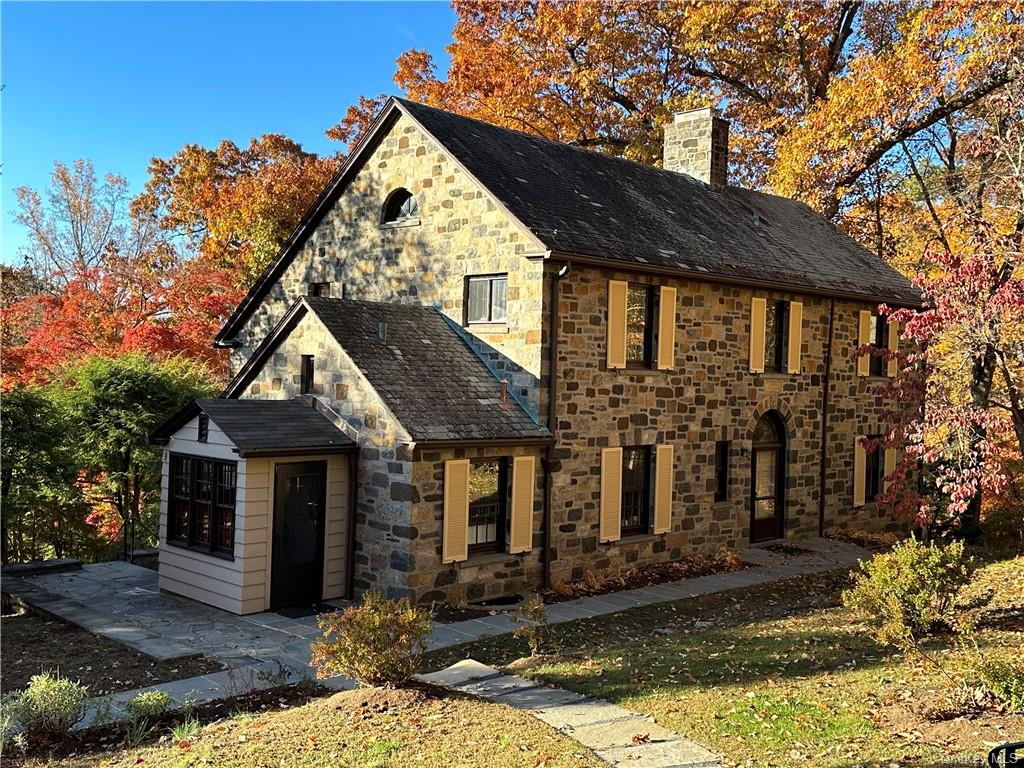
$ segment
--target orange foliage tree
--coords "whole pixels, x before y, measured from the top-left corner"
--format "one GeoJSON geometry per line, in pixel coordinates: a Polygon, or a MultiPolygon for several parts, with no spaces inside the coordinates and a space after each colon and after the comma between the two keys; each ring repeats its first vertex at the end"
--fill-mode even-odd
{"type": "Polygon", "coordinates": [[[229,141],[222,141],[214,150],[190,143],[169,159],[153,158],[145,191],[133,201],[132,209],[137,217],[152,218],[162,231],[180,239],[213,266],[233,270],[235,287],[246,289],[269,261],[340,165],[338,156],[322,158],[302,150],[299,144],[281,135],[268,134],[252,141],[244,149],[229,141]]]}

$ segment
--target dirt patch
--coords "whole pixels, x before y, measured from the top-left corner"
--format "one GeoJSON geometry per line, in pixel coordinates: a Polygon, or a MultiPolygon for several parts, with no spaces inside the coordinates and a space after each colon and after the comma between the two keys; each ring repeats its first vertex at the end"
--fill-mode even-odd
{"type": "Polygon", "coordinates": [[[45,671],[57,672],[88,687],[90,696],[97,696],[219,671],[223,666],[212,660],[201,656],[161,661],[50,615],[30,611],[26,613],[3,616],[0,620],[0,633],[4,641],[0,645],[0,676],[4,692],[25,687],[32,676],[45,671]]]}
{"type": "Polygon", "coordinates": [[[828,538],[856,545],[874,552],[888,551],[900,541],[900,537],[893,533],[875,532],[859,530],[835,530],[827,534],[828,538]]]}
{"type": "Polygon", "coordinates": [[[393,689],[372,687],[373,688],[362,688],[341,692],[331,696],[328,702],[338,710],[353,711],[363,710],[369,713],[395,712],[419,706],[435,692],[424,687],[404,688],[393,689]]]}
{"type": "Polygon", "coordinates": [[[977,752],[977,744],[1000,744],[1012,741],[1024,733],[1024,714],[1006,714],[992,709],[969,717],[965,716],[944,720],[930,720],[922,715],[915,704],[893,703],[882,707],[871,715],[871,720],[903,741],[932,745],[952,754],[977,752]]]}
{"type": "Polygon", "coordinates": [[[625,590],[640,588],[713,574],[737,571],[756,566],[743,561],[734,553],[724,551],[715,556],[694,555],[674,561],[641,566],[616,575],[601,578],[589,577],[579,582],[561,583],[539,593],[547,605],[569,600],[612,593],[625,590]]]}

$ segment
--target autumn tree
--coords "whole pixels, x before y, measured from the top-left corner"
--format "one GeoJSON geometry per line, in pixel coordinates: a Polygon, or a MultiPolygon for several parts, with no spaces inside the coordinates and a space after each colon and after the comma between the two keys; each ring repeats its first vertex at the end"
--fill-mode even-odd
{"type": "Polygon", "coordinates": [[[19,208],[15,218],[28,229],[28,245],[23,249],[24,267],[7,271],[2,305],[3,339],[3,369],[5,385],[18,380],[45,381],[70,362],[85,354],[114,355],[138,349],[157,356],[182,353],[205,361],[216,368],[223,367],[222,355],[210,346],[216,330],[239,297],[230,285],[232,273],[182,256],[152,220],[130,214],[127,186],[122,177],[108,176],[100,183],[89,162],[80,160],[72,166],[56,163],[49,188],[43,194],[28,188],[17,189],[19,208]]]}
{"type": "Polygon", "coordinates": [[[132,209],[138,218],[156,223],[162,231],[173,236],[212,267],[232,270],[235,288],[246,289],[264,268],[339,167],[338,157],[323,158],[303,150],[299,144],[278,134],[267,134],[241,147],[230,141],[222,141],[214,150],[190,143],[169,159],[153,158],[145,191],[133,202],[132,209]]]}
{"type": "MultiPolygon", "coordinates": [[[[660,161],[661,128],[672,112],[708,104],[722,106],[732,121],[737,180],[751,186],[769,186],[783,194],[804,199],[831,217],[842,212],[853,189],[906,142],[986,98],[1009,80],[1004,54],[1023,36],[1021,3],[949,2],[868,4],[852,0],[813,3],[765,2],[738,3],[534,2],[454,2],[457,16],[449,70],[441,77],[429,52],[414,49],[400,56],[395,81],[411,98],[493,123],[646,162],[660,161]]],[[[357,104],[329,134],[351,142],[365,126],[375,99],[357,104]]]]}

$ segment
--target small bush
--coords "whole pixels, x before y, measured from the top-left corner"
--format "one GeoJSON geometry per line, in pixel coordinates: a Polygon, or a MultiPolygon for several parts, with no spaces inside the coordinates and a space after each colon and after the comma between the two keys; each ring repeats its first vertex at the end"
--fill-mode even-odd
{"type": "Polygon", "coordinates": [[[44,673],[32,677],[26,689],[15,696],[8,706],[13,706],[13,720],[28,734],[58,735],[66,733],[84,717],[87,692],[85,687],[57,675],[44,673]]]}
{"type": "Polygon", "coordinates": [[[125,709],[131,720],[136,721],[151,718],[159,718],[171,708],[173,701],[169,694],[161,690],[154,690],[140,693],[126,703],[125,709]]]}
{"type": "Polygon", "coordinates": [[[537,656],[550,639],[550,625],[548,621],[546,607],[541,596],[536,594],[526,600],[520,610],[521,616],[518,620],[523,624],[514,631],[514,636],[527,639],[530,650],[531,656],[537,656]]]}
{"type": "Polygon", "coordinates": [[[17,724],[20,718],[22,692],[14,692],[0,696],[0,746],[6,748],[17,734],[17,724]]]}
{"type": "Polygon", "coordinates": [[[988,658],[982,657],[975,666],[974,674],[981,685],[1009,708],[1012,712],[1024,713],[1024,662],[1019,657],[1013,658],[988,658]]]}
{"type": "Polygon", "coordinates": [[[905,648],[915,645],[920,638],[943,628],[964,631],[970,629],[968,606],[961,604],[961,591],[969,584],[977,567],[973,559],[964,555],[963,544],[958,541],[949,545],[923,544],[914,539],[907,539],[889,552],[875,555],[871,560],[861,563],[861,573],[857,574],[855,586],[843,594],[843,603],[874,628],[876,638],[881,642],[905,648]]]}
{"type": "Polygon", "coordinates": [[[351,677],[365,686],[397,686],[407,683],[414,674],[431,630],[431,616],[427,610],[414,606],[406,597],[392,602],[376,591],[363,595],[361,604],[336,613],[322,615],[318,622],[324,637],[311,645],[312,661],[320,678],[339,674],[351,677]]]}

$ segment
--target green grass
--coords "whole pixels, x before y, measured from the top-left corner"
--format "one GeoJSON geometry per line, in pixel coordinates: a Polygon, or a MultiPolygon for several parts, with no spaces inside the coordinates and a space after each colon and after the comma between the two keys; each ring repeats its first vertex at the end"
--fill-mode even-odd
{"type": "MultiPolygon", "coordinates": [[[[941,765],[953,754],[984,755],[991,741],[1008,740],[1024,722],[1019,716],[1005,716],[1005,737],[1000,738],[998,715],[961,729],[927,723],[913,724],[921,736],[899,734],[906,722],[890,722],[897,712],[906,715],[905,700],[922,692],[939,690],[946,684],[942,675],[920,659],[880,648],[837,602],[846,577],[832,574],[761,586],[554,627],[552,644],[560,653],[523,673],[652,716],[660,723],[727,755],[731,764],[767,766],[885,764],[941,765]]],[[[987,565],[979,581],[997,592],[990,614],[1019,617],[978,631],[975,640],[987,655],[1008,656],[1019,651],[1024,638],[1018,611],[1024,610],[1024,558],[987,565]]],[[[506,663],[525,652],[521,642],[502,636],[433,656],[430,666],[440,666],[464,655],[489,663],[506,663]]],[[[934,641],[927,648],[946,664],[955,667],[966,654],[948,651],[944,642],[934,641]]]]}

